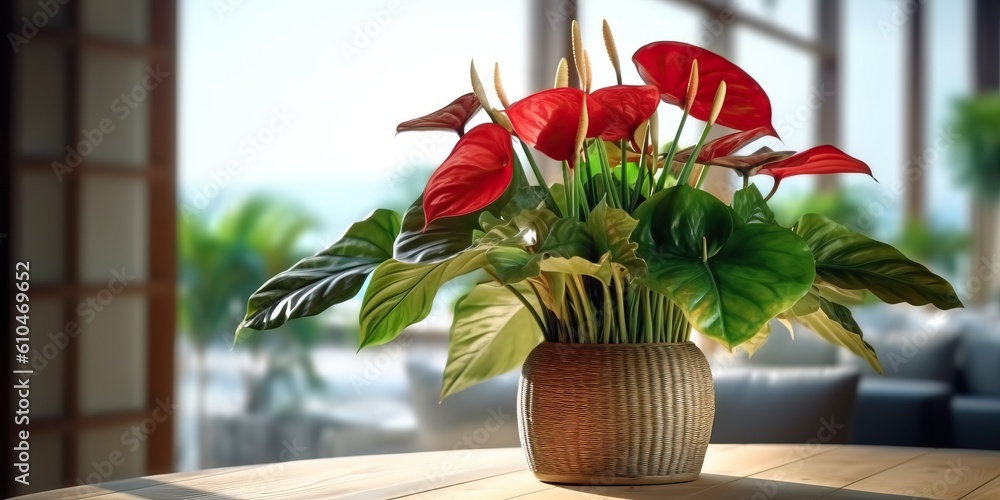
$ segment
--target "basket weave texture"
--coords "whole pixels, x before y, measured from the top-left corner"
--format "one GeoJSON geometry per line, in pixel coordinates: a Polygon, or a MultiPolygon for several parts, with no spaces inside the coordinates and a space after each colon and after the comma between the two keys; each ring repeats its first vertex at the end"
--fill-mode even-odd
{"type": "Polygon", "coordinates": [[[714,388],[710,368],[701,350],[692,342],[645,344],[572,344],[543,342],[530,353],[522,369],[518,397],[518,421],[520,437],[530,470],[542,481],[581,484],[654,484],[696,480],[701,469],[709,442],[714,415],[714,388]]]}

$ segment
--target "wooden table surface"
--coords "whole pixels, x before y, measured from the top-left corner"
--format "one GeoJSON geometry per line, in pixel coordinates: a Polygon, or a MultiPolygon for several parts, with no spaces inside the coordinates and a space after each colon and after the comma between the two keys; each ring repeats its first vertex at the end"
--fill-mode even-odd
{"type": "Polygon", "coordinates": [[[514,498],[541,499],[603,498],[792,499],[894,499],[903,498],[1000,499],[1000,452],[937,449],[824,445],[754,445],[711,445],[700,478],[693,482],[654,486],[562,486],[539,482],[527,471],[520,448],[451,451],[322,459],[167,474],[33,494],[22,498],[120,498],[191,499],[266,498],[282,499],[361,498],[489,499],[514,498]]]}

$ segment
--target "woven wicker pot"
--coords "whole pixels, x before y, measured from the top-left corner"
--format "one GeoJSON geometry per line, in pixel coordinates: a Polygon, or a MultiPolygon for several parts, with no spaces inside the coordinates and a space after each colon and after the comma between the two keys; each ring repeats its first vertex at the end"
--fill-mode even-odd
{"type": "Polygon", "coordinates": [[[523,367],[519,386],[518,417],[520,437],[530,470],[543,482],[597,485],[660,484],[695,480],[699,475],[709,442],[714,415],[714,389],[709,364],[700,349],[691,342],[629,345],[567,344],[543,342],[530,353],[523,367]]]}

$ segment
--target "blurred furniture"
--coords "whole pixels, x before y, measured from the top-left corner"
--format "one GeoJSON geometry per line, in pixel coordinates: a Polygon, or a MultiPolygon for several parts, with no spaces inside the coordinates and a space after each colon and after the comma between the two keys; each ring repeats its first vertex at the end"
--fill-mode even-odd
{"type": "Polygon", "coordinates": [[[857,370],[845,367],[753,368],[740,367],[717,371],[714,375],[716,396],[716,413],[711,439],[711,443],[846,443],[849,435],[847,425],[852,416],[859,378],[857,370]]]}
{"type": "Polygon", "coordinates": [[[797,325],[794,340],[779,323],[772,324],[772,333],[767,342],[754,356],[738,355],[725,363],[756,369],[797,366],[849,366],[861,372],[849,442],[857,444],[940,447],[1000,450],[1000,315],[995,311],[976,310],[929,314],[918,308],[896,308],[900,310],[872,307],[858,309],[855,316],[865,332],[865,339],[877,350],[886,375],[881,377],[857,356],[827,343],[808,330],[797,325]]]}
{"type": "Polygon", "coordinates": [[[406,368],[411,406],[416,417],[420,434],[417,446],[420,450],[456,449],[460,447],[495,448],[519,446],[519,439],[516,418],[516,407],[519,373],[515,371],[494,378],[441,400],[442,379],[446,360],[446,350],[416,345],[407,352],[406,368]]]}
{"type": "Polygon", "coordinates": [[[722,499],[735,498],[856,499],[931,498],[996,499],[1000,493],[1000,452],[991,452],[860,446],[800,445],[713,445],[709,447],[701,477],[693,482],[650,486],[566,486],[539,482],[526,468],[522,450],[516,448],[472,450],[466,449],[421,453],[308,460],[267,465],[188,472],[133,479],[47,492],[23,498],[40,499],[98,496],[141,498],[330,498],[346,496],[362,498],[531,498],[673,498],[722,499]]]}

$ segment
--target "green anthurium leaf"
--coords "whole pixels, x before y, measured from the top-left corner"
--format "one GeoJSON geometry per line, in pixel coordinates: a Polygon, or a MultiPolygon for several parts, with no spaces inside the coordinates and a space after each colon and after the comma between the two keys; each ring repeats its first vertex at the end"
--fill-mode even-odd
{"type": "Polygon", "coordinates": [[[536,248],[539,242],[547,238],[551,228],[557,220],[557,216],[552,212],[546,209],[524,209],[510,220],[497,222],[487,216],[483,217],[483,222],[491,226],[486,234],[477,241],[478,246],[514,246],[524,248],[536,248]]]}
{"type": "Polygon", "coordinates": [[[871,367],[880,374],[884,374],[883,368],[873,347],[864,340],[862,331],[847,307],[830,301],[813,292],[802,299],[818,304],[817,308],[808,313],[800,314],[805,310],[813,309],[810,307],[796,307],[778,316],[802,324],[830,343],[844,347],[867,361],[871,367]]]}
{"type": "Polygon", "coordinates": [[[581,257],[576,256],[568,258],[560,257],[549,257],[540,259],[539,264],[540,269],[547,273],[554,273],[588,275],[597,279],[607,286],[610,283],[613,271],[610,259],[610,254],[606,254],[597,262],[592,262],[581,257]]]}
{"type": "Polygon", "coordinates": [[[511,219],[518,215],[522,210],[531,209],[537,209],[542,206],[546,198],[546,193],[544,188],[540,186],[532,186],[526,185],[515,193],[514,197],[504,206],[501,212],[502,219],[511,219]]]}
{"type": "Polygon", "coordinates": [[[647,268],[645,262],[637,253],[638,244],[629,239],[638,222],[622,209],[611,208],[602,200],[592,211],[587,222],[590,232],[594,239],[597,251],[602,254],[610,253],[612,261],[624,266],[633,280],[645,274],[647,268]]]}
{"type": "MultiPolygon", "coordinates": [[[[456,303],[449,343],[449,352],[442,383],[441,399],[496,376],[517,368],[533,348],[542,341],[542,333],[529,311],[511,291],[495,284],[485,283],[477,286],[467,295],[456,303]]],[[[524,283],[512,286],[537,309],[531,288],[524,283]]]]}
{"type": "Polygon", "coordinates": [[[770,224],[775,222],[775,216],[768,206],[756,185],[751,184],[747,187],[739,190],[734,193],[732,207],[746,223],[765,223],[770,224]]]}
{"type": "Polygon", "coordinates": [[[858,305],[863,303],[868,292],[864,289],[856,290],[849,290],[838,287],[828,282],[817,276],[814,282],[814,288],[820,296],[832,302],[850,305],[858,305]]]}
{"type": "Polygon", "coordinates": [[[550,191],[558,207],[561,214],[568,214],[567,192],[564,185],[561,183],[555,183],[550,186],[550,191]]]}
{"type": "Polygon", "coordinates": [[[950,284],[921,265],[908,259],[900,252],[891,246],[866,237],[821,215],[807,214],[800,219],[792,229],[809,244],[815,257],[817,275],[834,286],[850,290],[867,289],[884,302],[892,304],[906,302],[915,305],[933,304],[940,309],[949,309],[963,306],[950,284]]]}
{"type": "Polygon", "coordinates": [[[485,211],[480,214],[479,221],[479,225],[483,234],[487,233],[497,226],[505,224],[505,221],[499,217],[488,211],[485,211]]]}
{"type": "Polygon", "coordinates": [[[423,195],[418,198],[403,215],[402,228],[394,246],[394,259],[401,262],[418,263],[438,262],[451,257],[468,248],[472,245],[476,230],[481,230],[480,217],[487,212],[499,217],[503,208],[509,204],[521,190],[529,187],[519,180],[524,176],[515,175],[505,192],[495,201],[482,210],[461,216],[439,218],[425,228],[425,215],[423,209],[423,195]]]}
{"type": "Polygon", "coordinates": [[[793,316],[804,316],[818,311],[820,307],[820,296],[816,292],[816,288],[814,288],[793,305],[787,312],[793,316]]]}
{"type": "Polygon", "coordinates": [[[382,263],[374,272],[365,294],[360,314],[361,338],[361,348],[386,343],[394,339],[407,327],[425,318],[430,312],[436,292],[446,282],[486,266],[485,250],[476,249],[463,252],[447,260],[433,263],[407,263],[391,260],[382,263]]]}
{"type": "Polygon", "coordinates": [[[429,263],[447,259],[472,246],[474,233],[479,227],[479,215],[487,210],[457,217],[443,217],[434,221],[424,230],[425,220],[422,195],[410,207],[403,216],[402,230],[394,246],[394,258],[398,261],[412,263],[429,263]]]}
{"type": "Polygon", "coordinates": [[[562,273],[552,272],[542,274],[542,279],[534,280],[537,284],[538,288],[546,293],[539,294],[544,306],[552,312],[555,316],[564,321],[567,319],[563,314],[565,310],[566,282],[566,275],[562,273]]]}
{"type": "Polygon", "coordinates": [[[392,257],[393,242],[399,232],[401,220],[398,214],[389,210],[379,209],[363,220],[352,225],[341,239],[328,248],[297,263],[289,269],[271,278],[249,298],[246,315],[240,327],[259,330],[276,328],[291,319],[315,315],[335,304],[348,300],[357,294],[369,274],[379,265],[392,257]]]}
{"type": "Polygon", "coordinates": [[[522,248],[510,246],[500,246],[487,249],[486,256],[488,261],[495,271],[502,284],[516,283],[539,275],[541,270],[537,256],[526,251],[522,248]]]}
{"type": "Polygon", "coordinates": [[[594,239],[589,230],[587,224],[578,220],[567,218],[561,218],[554,221],[549,229],[549,233],[541,240],[541,244],[536,253],[552,257],[559,257],[570,258],[576,256],[591,261],[596,261],[599,255],[594,239]]]}
{"type": "Polygon", "coordinates": [[[703,334],[715,339],[730,349],[753,338],[771,318],[791,307],[810,290],[815,274],[813,258],[805,242],[790,230],[771,224],[746,224],[734,211],[710,194],[682,185],[661,191],[642,204],[635,213],[639,223],[633,235],[639,246],[639,255],[647,262],[648,272],[640,282],[667,297],[680,307],[694,327],[703,334]]]}
{"type": "Polygon", "coordinates": [[[748,357],[752,357],[766,342],[771,332],[770,322],[768,322],[751,338],[739,346],[741,348],[747,352],[748,357]]]}

